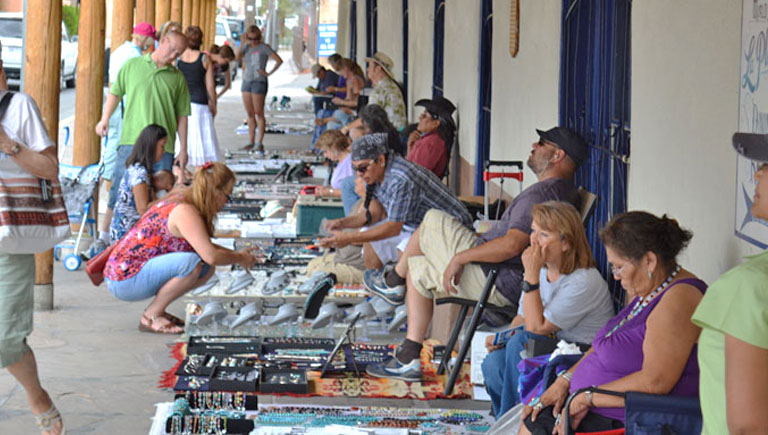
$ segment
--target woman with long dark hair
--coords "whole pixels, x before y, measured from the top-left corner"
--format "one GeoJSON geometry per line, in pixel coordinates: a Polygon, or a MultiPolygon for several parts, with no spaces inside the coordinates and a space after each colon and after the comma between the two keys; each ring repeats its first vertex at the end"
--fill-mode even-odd
{"type": "Polygon", "coordinates": [[[447,99],[440,96],[432,100],[424,99],[417,101],[415,106],[423,106],[424,110],[419,117],[416,129],[408,135],[407,150],[407,159],[422,166],[431,171],[441,179],[446,173],[450,149],[454,142],[455,124],[451,116],[456,107],[447,99]]]}
{"type": "Polygon", "coordinates": [[[125,162],[126,168],[119,185],[118,194],[110,227],[110,239],[114,242],[120,239],[139,219],[146,210],[151,200],[151,171],[155,162],[161,158],[167,139],[166,129],[156,124],[151,124],[143,129],[134,145],[130,154],[125,162]]]}

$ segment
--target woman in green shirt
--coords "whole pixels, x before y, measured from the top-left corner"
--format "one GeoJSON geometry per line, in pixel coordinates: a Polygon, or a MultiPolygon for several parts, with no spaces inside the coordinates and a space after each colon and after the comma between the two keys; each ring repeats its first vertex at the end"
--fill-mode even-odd
{"type": "MultiPolygon", "coordinates": [[[[748,258],[747,262],[732,269],[720,277],[709,289],[692,317],[693,322],[702,328],[698,346],[698,359],[700,367],[700,396],[705,434],[741,434],[768,433],[768,425],[765,420],[765,411],[768,407],[768,251],[748,258]]],[[[753,176],[757,183],[751,208],[751,217],[768,220],[768,138],[764,135],[749,135],[754,140],[743,141],[744,136],[738,133],[734,138],[734,148],[745,157],[758,162],[759,167],[753,176]]]]}

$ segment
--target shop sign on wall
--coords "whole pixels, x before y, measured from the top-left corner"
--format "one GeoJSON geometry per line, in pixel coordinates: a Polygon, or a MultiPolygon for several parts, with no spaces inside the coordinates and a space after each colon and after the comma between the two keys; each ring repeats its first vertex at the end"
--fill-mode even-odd
{"type": "Polygon", "coordinates": [[[318,38],[317,43],[318,48],[317,57],[326,57],[335,53],[336,49],[338,29],[338,24],[318,24],[318,38]]]}
{"type": "MultiPolygon", "coordinates": [[[[738,131],[755,133],[768,134],[768,0],[742,0],[742,34],[740,58],[740,87],[738,131]]],[[[753,217],[750,211],[756,184],[754,176],[758,164],[738,155],[736,204],[735,211],[735,232],[737,236],[763,249],[768,248],[768,222],[753,217]]]]}

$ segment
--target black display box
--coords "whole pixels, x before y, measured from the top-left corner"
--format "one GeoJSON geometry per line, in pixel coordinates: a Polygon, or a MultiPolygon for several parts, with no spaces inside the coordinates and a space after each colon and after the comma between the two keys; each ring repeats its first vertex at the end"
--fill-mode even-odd
{"type": "MultiPolygon", "coordinates": [[[[232,434],[249,434],[255,428],[255,424],[253,420],[247,419],[226,419],[226,431],[223,433],[232,434]]],[[[168,417],[166,421],[165,429],[166,433],[170,433],[172,426],[172,417],[168,417]]]]}
{"type": "Polygon", "coordinates": [[[231,367],[217,366],[211,374],[208,383],[210,391],[247,392],[254,392],[258,391],[260,373],[259,369],[252,367],[231,367]],[[242,379],[221,379],[222,376],[226,377],[231,375],[239,377],[242,376],[242,379]]]}
{"type": "Polygon", "coordinates": [[[254,367],[258,360],[256,357],[242,357],[223,354],[206,354],[202,355],[203,359],[203,363],[192,373],[188,371],[188,362],[190,358],[194,358],[200,356],[200,354],[193,354],[192,356],[185,358],[183,362],[179,366],[175,374],[178,376],[210,376],[214,369],[219,366],[224,362],[230,363],[234,362],[234,365],[227,365],[230,367],[254,367]]]}
{"type": "Polygon", "coordinates": [[[265,394],[280,394],[287,393],[304,395],[309,393],[309,386],[307,376],[305,370],[295,370],[275,369],[263,368],[259,388],[259,392],[265,394]]]}
{"type": "MultiPolygon", "coordinates": [[[[254,411],[258,410],[258,396],[254,394],[245,394],[244,397],[245,401],[244,402],[244,411],[254,411]]],[[[181,398],[186,398],[186,395],[183,393],[178,393],[174,395],[174,400],[181,398]]]]}
{"type": "Polygon", "coordinates": [[[233,336],[193,336],[189,338],[187,349],[187,354],[199,354],[203,353],[218,354],[235,354],[237,353],[258,355],[261,347],[261,337],[233,336]]]}

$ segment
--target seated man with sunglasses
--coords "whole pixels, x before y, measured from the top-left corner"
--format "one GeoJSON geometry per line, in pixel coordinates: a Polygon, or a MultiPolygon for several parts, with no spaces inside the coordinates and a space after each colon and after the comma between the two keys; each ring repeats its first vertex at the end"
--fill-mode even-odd
{"type": "Polygon", "coordinates": [[[533,206],[548,201],[567,201],[578,208],[580,201],[573,179],[575,169],[587,158],[588,146],[580,136],[567,128],[556,127],[546,131],[537,130],[540,139],[532,144],[532,150],[526,165],[536,174],[538,182],[530,186],[514,199],[501,218],[490,230],[479,236],[448,215],[435,210],[427,213],[422,223],[409,242],[396,266],[385,272],[367,271],[364,276],[365,287],[372,293],[407,305],[408,320],[406,339],[396,350],[394,356],[384,363],[368,366],[367,373],[373,376],[394,378],[410,381],[421,381],[420,351],[433,315],[433,299],[454,296],[476,300],[480,297],[490,267],[472,263],[506,263],[500,267],[496,284],[488,300],[491,304],[517,307],[522,288],[523,274],[521,254],[529,244],[533,206]]]}
{"type": "Polygon", "coordinates": [[[387,133],[373,133],[357,139],[351,144],[351,157],[353,169],[367,184],[364,207],[358,214],[330,221],[326,228],[333,233],[320,241],[321,246],[338,248],[352,244],[363,244],[365,266],[369,269],[381,269],[385,264],[396,262],[414,230],[418,227],[429,209],[437,209],[447,214],[469,230],[473,221],[470,214],[458,198],[431,172],[391,152],[387,144],[387,133]],[[356,232],[342,232],[343,229],[360,228],[370,225],[371,215],[368,210],[374,198],[381,204],[387,216],[385,220],[372,227],[356,232]]]}

